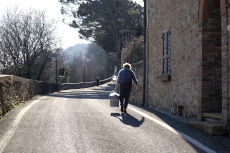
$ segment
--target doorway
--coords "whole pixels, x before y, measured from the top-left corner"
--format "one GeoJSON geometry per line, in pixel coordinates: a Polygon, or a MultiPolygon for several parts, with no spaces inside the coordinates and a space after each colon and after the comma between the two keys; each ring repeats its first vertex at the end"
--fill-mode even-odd
{"type": "Polygon", "coordinates": [[[222,71],[221,62],[221,27],[220,4],[220,0],[205,0],[204,3],[203,7],[202,36],[202,113],[221,113],[222,111],[222,74],[221,69],[222,71]]]}

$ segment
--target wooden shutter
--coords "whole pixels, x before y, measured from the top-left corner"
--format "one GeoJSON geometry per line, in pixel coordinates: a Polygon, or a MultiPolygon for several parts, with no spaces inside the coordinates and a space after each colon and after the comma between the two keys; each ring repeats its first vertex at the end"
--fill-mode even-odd
{"type": "Polygon", "coordinates": [[[162,35],[163,39],[163,69],[162,74],[165,75],[171,75],[171,33],[170,29],[167,29],[167,30],[163,32],[163,37],[162,35]]]}

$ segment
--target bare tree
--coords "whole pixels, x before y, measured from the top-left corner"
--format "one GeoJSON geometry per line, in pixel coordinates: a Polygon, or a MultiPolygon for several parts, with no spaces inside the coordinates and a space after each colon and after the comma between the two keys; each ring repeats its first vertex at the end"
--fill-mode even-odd
{"type": "Polygon", "coordinates": [[[106,79],[104,78],[108,77],[108,71],[107,71],[109,66],[108,63],[108,56],[104,50],[95,43],[91,43],[88,47],[87,49],[86,58],[85,62],[86,68],[87,79],[91,81],[94,80],[96,80],[97,77],[99,77],[99,79],[106,79]]]}
{"type": "Polygon", "coordinates": [[[96,43],[92,43],[87,46],[87,51],[84,55],[82,54],[76,53],[73,57],[68,60],[69,80],[69,82],[74,83],[86,81],[86,82],[95,81],[98,76],[100,80],[103,79],[104,79],[110,75],[112,75],[107,71],[109,66],[107,63],[108,56],[104,50],[100,47],[95,44],[96,43]]]}
{"type": "Polygon", "coordinates": [[[83,58],[82,54],[75,54],[77,55],[73,55],[75,56],[71,59],[70,60],[68,63],[68,67],[70,72],[68,73],[70,73],[69,76],[69,82],[74,83],[81,82],[85,79],[83,79],[84,75],[83,77],[84,73],[83,75],[84,72],[83,67],[83,58]]]}
{"type": "MultiPolygon", "coordinates": [[[[50,62],[47,63],[45,67],[45,72],[42,74],[41,79],[41,80],[45,80],[54,83],[60,83],[67,82],[68,78],[67,79],[67,75],[63,76],[59,76],[59,73],[60,69],[67,68],[66,61],[67,61],[67,57],[65,53],[62,48],[58,48],[55,53],[53,57],[54,58],[50,58],[50,62]]],[[[65,71],[65,75],[67,72],[68,71],[65,71]]]]}
{"type": "Polygon", "coordinates": [[[0,20],[0,54],[1,56],[0,61],[2,65],[5,74],[6,73],[11,74],[27,78],[41,80],[42,76],[47,68],[47,64],[52,61],[51,59],[53,58],[57,50],[59,41],[55,34],[56,24],[55,20],[49,20],[46,14],[46,11],[40,11],[32,9],[24,11],[20,11],[16,8],[7,10],[0,20]]]}

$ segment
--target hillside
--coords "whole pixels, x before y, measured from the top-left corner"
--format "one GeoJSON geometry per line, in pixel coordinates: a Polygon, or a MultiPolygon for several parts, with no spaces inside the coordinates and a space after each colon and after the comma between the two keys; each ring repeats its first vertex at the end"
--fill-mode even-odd
{"type": "Polygon", "coordinates": [[[76,45],[69,47],[66,49],[64,51],[68,57],[73,57],[75,55],[79,55],[80,54],[84,55],[85,54],[87,50],[88,44],[76,44],[76,45]]]}

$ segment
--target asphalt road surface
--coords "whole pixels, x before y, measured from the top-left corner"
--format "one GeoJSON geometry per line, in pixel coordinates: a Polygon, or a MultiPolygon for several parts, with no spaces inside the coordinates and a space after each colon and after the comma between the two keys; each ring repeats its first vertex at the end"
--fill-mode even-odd
{"type": "Polygon", "coordinates": [[[230,148],[229,137],[210,136],[197,129],[191,127],[165,114],[163,114],[153,109],[130,104],[127,110],[128,114],[121,113],[119,107],[110,107],[109,102],[109,95],[114,87],[114,84],[107,84],[102,86],[90,88],[71,90],[67,90],[43,96],[38,96],[31,100],[21,107],[10,112],[0,120],[0,152],[7,153],[184,153],[209,152],[230,153],[230,148]]]}

